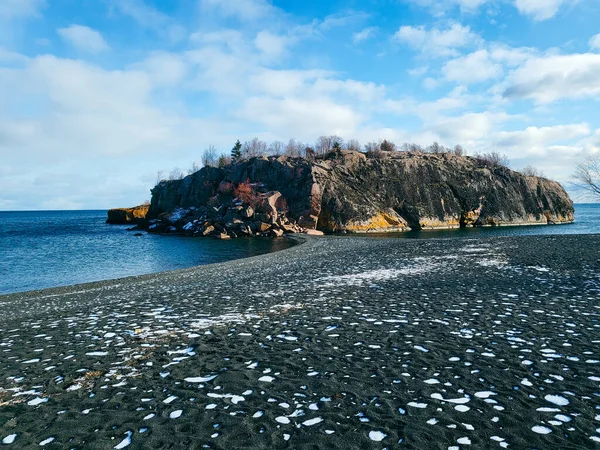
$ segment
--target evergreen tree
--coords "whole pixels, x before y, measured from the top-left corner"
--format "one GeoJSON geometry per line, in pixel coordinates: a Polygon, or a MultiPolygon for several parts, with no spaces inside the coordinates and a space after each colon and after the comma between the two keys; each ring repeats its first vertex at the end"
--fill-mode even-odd
{"type": "Polygon", "coordinates": [[[242,154],[242,145],[238,139],[232,149],[231,154],[232,161],[235,162],[239,160],[241,158],[242,154]]]}

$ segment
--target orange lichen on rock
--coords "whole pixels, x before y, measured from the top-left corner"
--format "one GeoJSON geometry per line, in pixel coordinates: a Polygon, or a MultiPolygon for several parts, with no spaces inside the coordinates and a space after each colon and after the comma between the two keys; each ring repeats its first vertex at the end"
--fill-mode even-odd
{"type": "Polygon", "coordinates": [[[365,221],[351,221],[345,228],[346,231],[353,233],[386,232],[393,231],[405,231],[409,229],[408,225],[401,217],[387,213],[380,212],[369,219],[365,221]]]}

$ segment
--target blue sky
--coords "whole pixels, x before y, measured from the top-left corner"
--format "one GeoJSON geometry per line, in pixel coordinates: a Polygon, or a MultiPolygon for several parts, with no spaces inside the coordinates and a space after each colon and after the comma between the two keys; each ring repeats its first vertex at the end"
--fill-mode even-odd
{"type": "Polygon", "coordinates": [[[550,177],[567,184],[575,165],[588,155],[600,152],[600,120],[597,112],[600,89],[600,3],[595,0],[353,0],[347,1],[287,0],[1,0],[0,9],[0,209],[74,209],[131,206],[149,199],[158,169],[168,173],[174,166],[187,170],[209,144],[228,154],[236,139],[297,140],[311,144],[322,134],[335,134],[364,143],[385,138],[397,142],[462,144],[469,153],[496,151],[507,154],[514,170],[533,164],[550,177]]]}

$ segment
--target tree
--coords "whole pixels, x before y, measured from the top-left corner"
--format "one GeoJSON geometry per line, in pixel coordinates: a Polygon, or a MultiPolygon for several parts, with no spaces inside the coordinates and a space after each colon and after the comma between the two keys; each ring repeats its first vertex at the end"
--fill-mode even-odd
{"type": "Polygon", "coordinates": [[[168,179],[171,180],[179,180],[183,179],[184,175],[182,170],[178,167],[174,167],[169,174],[168,179]]]}
{"type": "Polygon", "coordinates": [[[272,156],[279,156],[283,154],[285,145],[283,142],[279,141],[274,141],[269,144],[268,150],[268,154],[272,156]]]}
{"type": "Polygon", "coordinates": [[[453,150],[453,154],[457,156],[463,156],[467,153],[461,145],[455,145],[454,149],[453,150]]]}
{"type": "Polygon", "coordinates": [[[473,156],[481,163],[493,167],[509,167],[509,161],[507,156],[494,151],[495,152],[483,153],[484,154],[477,153],[473,156]]]}
{"type": "Polygon", "coordinates": [[[523,175],[528,176],[542,177],[544,176],[543,172],[534,167],[534,166],[529,165],[520,170],[520,171],[523,175]]]}
{"type": "Polygon", "coordinates": [[[437,142],[435,142],[429,146],[428,149],[429,152],[435,154],[439,154],[443,152],[443,146],[442,146],[437,142]]]}
{"type": "Polygon", "coordinates": [[[315,150],[318,156],[323,156],[330,152],[334,149],[334,144],[338,144],[340,148],[343,144],[343,140],[341,137],[334,135],[329,135],[325,136],[320,136],[317,140],[315,146],[315,150]]]}
{"type": "Polygon", "coordinates": [[[249,158],[261,156],[266,154],[267,150],[267,146],[266,142],[262,141],[257,136],[250,141],[246,141],[243,145],[241,151],[242,157],[249,158]]]}
{"type": "Polygon", "coordinates": [[[285,144],[284,153],[286,156],[295,158],[302,157],[304,153],[305,146],[302,142],[296,141],[292,137],[286,145],[285,144]]]}
{"type": "Polygon", "coordinates": [[[231,157],[228,157],[224,155],[220,155],[218,159],[218,163],[217,164],[219,168],[223,168],[229,165],[232,161],[231,157]]]}
{"type": "Polygon", "coordinates": [[[575,173],[571,176],[574,178],[576,187],[577,187],[590,196],[596,199],[600,199],[600,154],[596,154],[588,157],[588,158],[576,166],[575,173]]]}
{"type": "Polygon", "coordinates": [[[424,151],[422,147],[418,144],[414,143],[408,143],[406,142],[401,145],[401,151],[410,152],[422,152],[424,151]]]}
{"type": "Polygon", "coordinates": [[[237,162],[240,158],[241,160],[242,152],[242,145],[238,139],[232,149],[231,154],[232,162],[237,162]]]}
{"type": "Polygon", "coordinates": [[[396,144],[390,141],[384,140],[383,140],[380,145],[380,147],[381,151],[392,152],[396,150],[396,144]]]}
{"type": "Polygon", "coordinates": [[[188,174],[192,174],[200,170],[200,166],[194,161],[193,161],[191,166],[188,170],[188,174]]]}
{"type": "Polygon", "coordinates": [[[346,149],[352,151],[360,151],[361,147],[361,146],[360,142],[356,139],[349,139],[346,143],[346,149]]]}
{"type": "Polygon", "coordinates": [[[373,141],[371,141],[364,145],[365,152],[368,154],[377,152],[381,150],[380,145],[381,144],[373,141]]]}
{"type": "Polygon", "coordinates": [[[212,145],[209,145],[209,147],[203,151],[202,157],[201,160],[204,167],[214,167],[217,165],[218,159],[216,147],[212,145]]]}
{"type": "Polygon", "coordinates": [[[156,181],[155,185],[157,185],[162,181],[164,181],[164,173],[162,170],[158,170],[156,174],[156,181]]]}
{"type": "Polygon", "coordinates": [[[303,151],[304,155],[304,158],[309,161],[314,161],[316,157],[316,152],[313,148],[306,146],[303,151]]]}

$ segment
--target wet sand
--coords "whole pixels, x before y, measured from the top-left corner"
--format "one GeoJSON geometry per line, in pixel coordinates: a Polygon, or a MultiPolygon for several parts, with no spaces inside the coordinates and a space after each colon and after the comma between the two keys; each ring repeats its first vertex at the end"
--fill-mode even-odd
{"type": "Polygon", "coordinates": [[[0,440],[6,448],[150,449],[167,448],[361,449],[366,448],[446,449],[486,448],[539,449],[600,448],[600,235],[472,239],[412,240],[335,237],[308,238],[304,244],[273,254],[179,271],[0,297],[0,440]]]}

